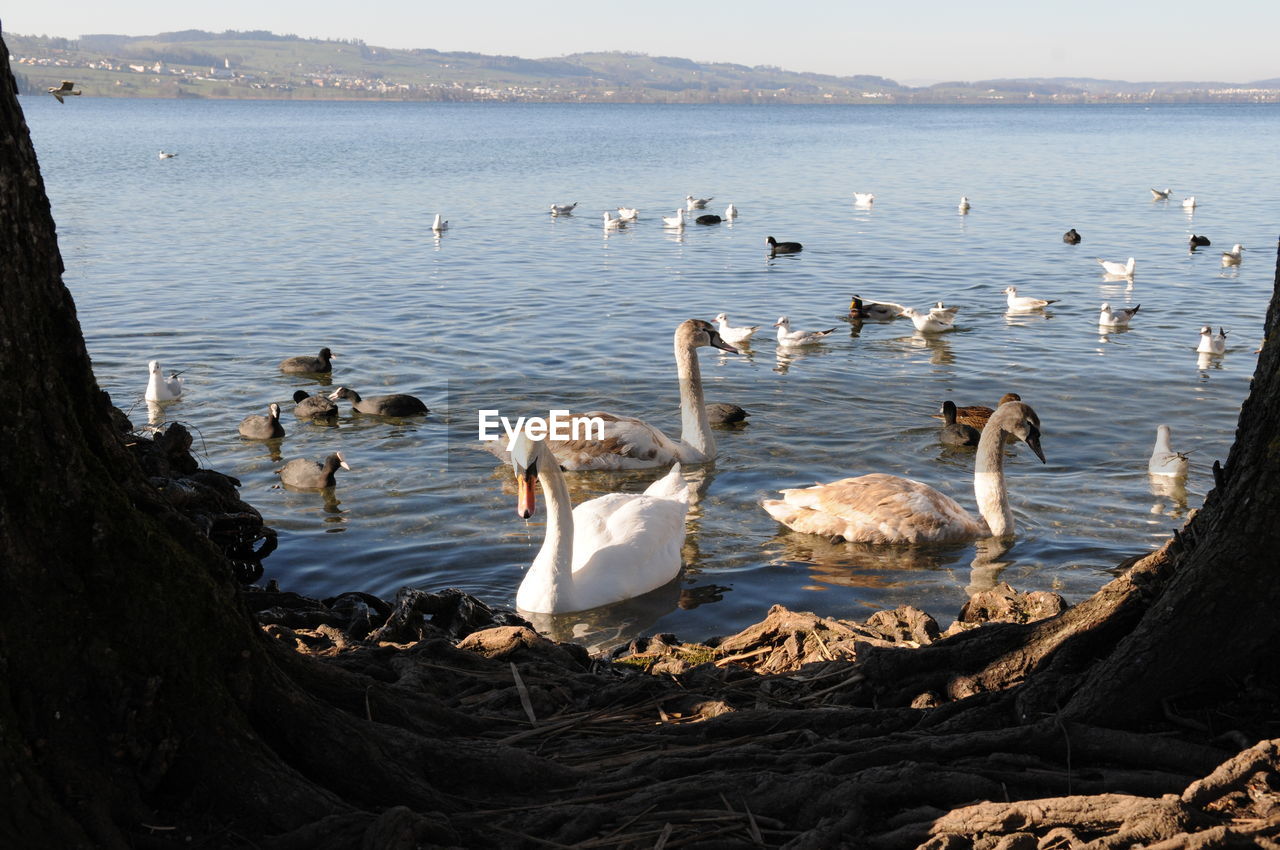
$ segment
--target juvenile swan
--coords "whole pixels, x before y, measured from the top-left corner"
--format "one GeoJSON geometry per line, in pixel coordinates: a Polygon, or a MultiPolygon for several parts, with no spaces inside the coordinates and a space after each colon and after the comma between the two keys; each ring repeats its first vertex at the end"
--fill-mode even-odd
{"type": "Polygon", "coordinates": [[[1004,443],[1011,436],[1024,441],[1044,463],[1037,415],[1023,402],[1007,402],[996,409],[983,433],[977,449],[974,479],[975,493],[981,517],[976,519],[951,498],[922,483],[897,476],[875,473],[800,489],[782,490],[783,499],[763,501],[763,507],[769,514],[792,530],[853,542],[888,543],[960,542],[974,539],[1012,535],[1016,529],[1003,474],[1004,443]]]}
{"type": "Polygon", "coordinates": [[[518,493],[517,514],[527,520],[535,508],[534,479],[540,483],[547,502],[547,520],[544,541],[517,592],[516,603],[519,610],[535,613],[565,613],[591,609],[638,596],[668,583],[680,573],[689,494],[678,464],[641,494],[611,493],[571,508],[569,491],[559,463],[545,440],[532,441],[522,430],[516,438],[510,454],[518,493]]]}
{"type": "Polygon", "coordinates": [[[714,459],[717,449],[707,416],[696,348],[707,346],[737,354],[742,352],[723,341],[713,325],[703,320],[691,319],[679,324],[674,335],[674,350],[680,391],[681,431],[679,441],[673,440],[657,428],[639,419],[597,411],[574,414],[575,417],[597,417],[603,420],[603,439],[548,440],[548,445],[561,467],[568,470],[605,469],[609,470],[660,467],[678,461],[685,463],[702,463],[714,459]]]}

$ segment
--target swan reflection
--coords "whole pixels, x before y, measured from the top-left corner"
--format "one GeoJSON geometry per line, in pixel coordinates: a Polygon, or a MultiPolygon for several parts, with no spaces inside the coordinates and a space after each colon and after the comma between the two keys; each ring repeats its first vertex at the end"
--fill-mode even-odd
{"type": "Polygon", "coordinates": [[[678,576],[666,584],[642,595],[604,606],[584,611],[561,614],[536,613],[518,610],[519,615],[529,621],[538,632],[558,641],[572,641],[583,645],[593,654],[610,650],[653,631],[654,623],[682,606],[682,577],[678,576]]]}

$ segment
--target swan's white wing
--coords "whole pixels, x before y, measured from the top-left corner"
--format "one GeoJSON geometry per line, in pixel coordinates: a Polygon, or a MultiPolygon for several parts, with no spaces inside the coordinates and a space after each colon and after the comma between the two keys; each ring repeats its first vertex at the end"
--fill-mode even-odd
{"type": "Polygon", "coordinates": [[[686,501],[643,494],[624,494],[614,493],[580,504],[574,511],[573,581],[575,600],[584,608],[596,607],[640,595],[663,585],[678,576],[682,564],[681,551],[685,537],[686,501]]]}
{"type": "Polygon", "coordinates": [[[985,527],[976,521],[954,500],[923,483],[901,477],[876,473],[801,489],[782,490],[782,500],[766,500],[762,506],[776,519],[793,530],[833,537],[838,536],[852,542],[887,543],[940,542],[970,539],[988,534],[985,527]]]}

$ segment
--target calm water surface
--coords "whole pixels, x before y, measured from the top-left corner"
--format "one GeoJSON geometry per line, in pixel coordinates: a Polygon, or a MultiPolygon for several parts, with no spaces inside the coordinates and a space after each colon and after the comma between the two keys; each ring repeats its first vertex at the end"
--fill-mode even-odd
{"type": "MultiPolygon", "coordinates": [[[[1276,107],[700,107],[318,104],[24,99],[73,292],[100,384],[141,425],[148,359],[185,372],[187,394],[160,415],[192,426],[203,462],[242,479],[242,493],[282,535],[265,577],[317,597],[357,588],[390,598],[399,587],[459,587],[506,606],[542,540],[541,519],[519,521],[509,474],[471,439],[479,406],[525,415],[562,403],[638,415],[677,435],[680,421],[670,335],[680,320],[728,312],[734,324],[765,324],[746,357],[701,351],[708,399],[738,402],[753,414],[745,429],[721,432],[715,465],[687,471],[702,493],[690,517],[682,580],[635,603],[541,624],[598,645],[652,630],[692,639],[733,632],[759,619],[772,603],[847,618],[910,602],[949,622],[970,589],[1004,579],[1020,590],[1054,589],[1074,602],[1095,591],[1118,561],[1156,545],[1204,500],[1214,459],[1225,459],[1253,368],[1272,280],[1280,136],[1276,107]],[[1042,417],[1046,466],[1018,445],[1006,465],[1019,532],[1013,546],[857,547],[789,533],[758,508],[780,488],[881,470],[927,481],[972,508],[972,454],[941,448],[932,414],[943,399],[991,405],[1005,391],[1018,391],[1042,417]],[[241,440],[236,424],[276,400],[288,411],[294,389],[333,389],[278,373],[279,360],[328,346],[338,353],[333,381],[366,393],[413,392],[433,409],[426,419],[382,422],[344,412],[336,429],[284,420],[288,434],[278,446],[241,440]],[[940,300],[962,306],[956,332],[924,338],[906,321],[854,325],[842,320],[851,294],[921,306],[940,300]],[[330,497],[276,487],[280,461],[343,449],[352,465],[330,497]],[[1158,423],[1171,424],[1177,449],[1194,451],[1186,492],[1155,493],[1145,466],[1158,423]],[[687,193],[739,206],[736,223],[672,233],[660,227],[687,193]],[[783,313],[799,328],[839,327],[824,346],[782,357],[767,328],[783,313]],[[1100,335],[1096,320],[1100,302],[1143,307],[1131,330],[1100,335]],[[1043,314],[1005,316],[1002,290],[1011,283],[1025,294],[1061,300],[1043,314]],[[1197,362],[1197,329],[1206,322],[1231,332],[1225,357],[1197,362]],[[599,214],[622,204],[642,209],[641,222],[606,236],[599,214]],[[1133,283],[1105,280],[1094,257],[1138,261],[1133,283]],[[765,236],[804,242],[802,255],[767,258],[765,236]],[[1218,251],[1238,241],[1250,249],[1239,269],[1223,270],[1218,251]],[[576,201],[578,215],[552,219],[548,205],[576,201]],[[1152,202],[1148,187],[1170,185],[1175,203],[1152,202]],[[1190,233],[1208,234],[1214,247],[1189,254],[1190,233]],[[453,223],[441,240],[429,231],[436,211],[453,223]],[[853,190],[877,194],[871,210],[852,206],[853,190]],[[1085,237],[1078,247],[1060,242],[1069,226],[1085,237]],[[1176,202],[1189,194],[1201,202],[1191,215],[1176,202]]],[[[573,474],[575,499],[644,486],[652,475],[573,474]]]]}

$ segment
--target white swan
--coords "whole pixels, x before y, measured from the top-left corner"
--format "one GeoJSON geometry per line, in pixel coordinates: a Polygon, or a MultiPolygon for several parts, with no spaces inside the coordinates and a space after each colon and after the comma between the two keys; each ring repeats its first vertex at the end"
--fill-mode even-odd
{"type": "Polygon", "coordinates": [[[874,193],[870,193],[854,192],[853,195],[855,206],[868,207],[872,205],[875,199],[874,193]]]}
{"type": "Polygon", "coordinates": [[[851,319],[864,319],[891,320],[901,317],[907,308],[903,305],[890,302],[881,302],[865,300],[856,294],[852,296],[848,314],[851,319]]]}
{"type": "Polygon", "coordinates": [[[166,379],[163,375],[158,360],[151,360],[149,364],[149,378],[144,397],[146,401],[164,401],[176,399],[181,396],[183,387],[183,379],[175,373],[166,379]]]}
{"type": "MultiPolygon", "coordinates": [[[[599,417],[603,422],[603,439],[547,440],[548,445],[562,468],[569,470],[601,469],[610,470],[660,467],[675,461],[686,463],[703,463],[714,459],[717,449],[707,415],[696,349],[707,345],[736,354],[742,353],[721,339],[714,326],[703,320],[691,319],[679,324],[674,335],[674,348],[680,390],[681,432],[679,441],[673,440],[657,428],[639,419],[598,411],[574,414],[575,417],[599,417]]],[[[500,442],[486,444],[501,455],[504,444],[500,442]]]]}
{"type": "Polygon", "coordinates": [[[686,200],[687,209],[691,211],[697,209],[705,209],[708,202],[714,199],[714,196],[702,199],[695,198],[691,195],[687,195],[685,200],[686,200]]]}
{"type": "Polygon", "coordinates": [[[1105,327],[1127,327],[1133,317],[1140,309],[1140,304],[1132,308],[1122,308],[1116,311],[1112,310],[1109,304],[1104,302],[1100,308],[1099,325],[1105,327]]]}
{"type": "Polygon", "coordinates": [[[735,219],[739,214],[738,210],[734,204],[730,203],[727,207],[724,214],[724,218],[728,220],[735,219]]]}
{"type": "Polygon", "coordinates": [[[959,212],[966,213],[970,210],[971,206],[970,202],[967,196],[962,196],[959,202],[958,207],[959,212]]]}
{"type": "Polygon", "coordinates": [[[760,326],[734,327],[729,325],[726,313],[721,312],[714,319],[718,326],[718,332],[721,338],[727,342],[734,344],[747,343],[760,326]]]}
{"type": "Polygon", "coordinates": [[[662,217],[663,225],[666,228],[672,228],[683,229],[685,226],[684,209],[677,209],[672,217],[662,217]]]}
{"type": "Polygon", "coordinates": [[[819,331],[808,332],[804,331],[795,331],[791,329],[789,317],[781,316],[774,325],[777,329],[777,344],[782,347],[796,347],[818,343],[824,337],[834,332],[835,328],[819,331]]]}
{"type": "Polygon", "coordinates": [[[639,210],[635,208],[617,207],[618,215],[618,219],[623,222],[632,222],[638,220],[639,210]]]}
{"type": "Polygon", "coordinates": [[[432,226],[433,232],[437,234],[447,231],[449,224],[448,220],[442,220],[442,215],[436,212],[432,226]]]}
{"type": "Polygon", "coordinates": [[[1125,263],[1105,260],[1101,258],[1095,258],[1102,266],[1105,274],[1123,277],[1133,277],[1136,267],[1136,261],[1134,257],[1130,257],[1125,263]]]}
{"type": "Polygon", "coordinates": [[[850,542],[899,543],[959,542],[988,537],[1002,537],[1014,534],[1015,524],[1003,473],[1004,445],[1010,435],[1025,442],[1042,462],[1046,461],[1040,446],[1039,418],[1029,406],[1016,400],[999,405],[983,430],[976,454],[974,478],[975,495],[981,518],[975,518],[948,496],[918,481],[886,474],[875,473],[800,489],[781,490],[782,500],[766,500],[761,504],[769,514],[792,530],[821,535],[850,542]]]}
{"type": "Polygon", "coordinates": [[[1168,200],[1172,189],[1167,188],[1162,191],[1154,188],[1149,189],[1153,196],[1153,200],[1168,200]]]}
{"type": "Polygon", "coordinates": [[[512,448],[511,461],[516,477],[518,514],[527,520],[535,510],[534,479],[540,483],[547,501],[547,520],[544,541],[517,591],[516,604],[519,610],[536,613],[567,613],[591,609],[638,596],[668,583],[679,574],[682,564],[681,551],[686,532],[689,491],[677,463],[667,475],[650,485],[643,494],[612,493],[571,507],[569,490],[555,455],[544,441],[532,441],[521,431],[512,448]]]}
{"type": "Polygon", "coordinates": [[[550,207],[551,214],[554,216],[567,215],[571,215],[577,205],[577,201],[571,204],[552,204],[550,207]]]}
{"type": "Polygon", "coordinates": [[[932,309],[927,314],[910,307],[906,307],[900,314],[911,319],[916,329],[924,333],[940,333],[954,329],[954,313],[932,309]]]}
{"type": "Polygon", "coordinates": [[[1242,258],[1242,252],[1246,249],[1240,243],[1234,244],[1231,250],[1223,252],[1221,261],[1223,266],[1232,265],[1239,265],[1242,258]]]}
{"type": "Polygon", "coordinates": [[[1203,326],[1200,331],[1200,339],[1196,353],[1216,355],[1224,354],[1227,332],[1220,327],[1218,335],[1214,335],[1210,326],[1203,326]]]}
{"type": "Polygon", "coordinates": [[[1018,289],[1014,286],[1010,286],[1003,290],[1007,297],[1008,310],[1014,312],[1028,312],[1042,309],[1058,301],[1057,299],[1047,300],[1018,295],[1018,289]]]}
{"type": "Polygon", "coordinates": [[[1173,451],[1170,444],[1171,432],[1168,425],[1162,424],[1158,426],[1156,440],[1152,455],[1149,460],[1148,471],[1150,475],[1170,476],[1176,478],[1186,478],[1189,464],[1187,454],[1173,451]]]}
{"type": "Polygon", "coordinates": [[[1182,202],[1182,207],[1185,209],[1194,209],[1197,205],[1195,196],[1191,196],[1186,198],[1182,202]]]}
{"type": "Polygon", "coordinates": [[[612,229],[616,229],[622,226],[624,222],[620,217],[614,218],[610,211],[603,211],[603,227],[607,230],[612,229]]]}

